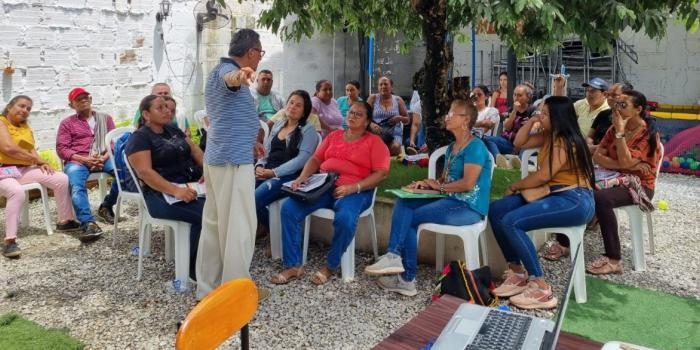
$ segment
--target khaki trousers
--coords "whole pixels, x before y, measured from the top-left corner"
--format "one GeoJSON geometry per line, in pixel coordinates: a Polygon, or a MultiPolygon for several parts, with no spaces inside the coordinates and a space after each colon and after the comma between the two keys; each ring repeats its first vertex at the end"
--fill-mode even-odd
{"type": "Polygon", "coordinates": [[[207,195],[203,213],[202,228],[199,244],[196,264],[197,282],[196,298],[201,299],[224,282],[237,278],[250,278],[249,270],[254,251],[257,221],[254,192],[255,188],[254,169],[253,164],[239,165],[213,166],[204,164],[204,173],[207,195]]]}

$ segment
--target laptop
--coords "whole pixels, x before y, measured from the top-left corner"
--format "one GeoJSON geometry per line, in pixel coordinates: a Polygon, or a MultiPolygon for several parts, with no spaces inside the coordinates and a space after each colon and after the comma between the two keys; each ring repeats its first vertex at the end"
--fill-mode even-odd
{"type": "Polygon", "coordinates": [[[554,350],[556,345],[572,288],[574,267],[579,257],[580,244],[578,245],[568,276],[566,293],[559,304],[556,321],[536,317],[473,304],[465,303],[461,305],[452,317],[432,347],[433,350],[453,350],[457,349],[472,350],[482,349],[487,350],[501,349],[506,350],[530,350],[534,349],[547,350],[554,350]]]}

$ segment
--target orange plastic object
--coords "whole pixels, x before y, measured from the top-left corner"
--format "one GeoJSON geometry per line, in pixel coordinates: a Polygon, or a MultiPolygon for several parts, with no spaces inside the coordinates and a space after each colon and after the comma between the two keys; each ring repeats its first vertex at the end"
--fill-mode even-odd
{"type": "Polygon", "coordinates": [[[214,349],[251,321],[256,312],[258,303],[258,292],[254,282],[246,277],[226,282],[213,291],[191,310],[177,333],[176,342],[176,349],[181,350],[195,349],[199,350],[214,349]]]}

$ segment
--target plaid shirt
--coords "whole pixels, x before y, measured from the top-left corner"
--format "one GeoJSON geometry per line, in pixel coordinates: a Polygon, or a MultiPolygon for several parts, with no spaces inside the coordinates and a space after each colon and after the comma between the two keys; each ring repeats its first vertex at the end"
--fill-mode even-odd
{"type": "MultiPolygon", "coordinates": [[[[81,119],[77,113],[62,120],[59,126],[56,141],[56,150],[59,157],[66,162],[70,162],[71,158],[74,154],[83,155],[89,155],[90,150],[94,137],[94,132],[90,127],[87,120],[81,119]]],[[[108,131],[114,130],[115,126],[111,116],[107,115],[107,127],[108,131]]],[[[93,111],[92,113],[93,117],[97,113],[93,111]]]]}

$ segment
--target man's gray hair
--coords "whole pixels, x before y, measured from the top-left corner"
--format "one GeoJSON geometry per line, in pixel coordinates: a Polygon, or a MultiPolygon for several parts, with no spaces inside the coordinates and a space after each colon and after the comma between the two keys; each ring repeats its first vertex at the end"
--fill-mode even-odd
{"type": "Polygon", "coordinates": [[[260,45],[260,37],[258,33],[251,29],[240,29],[234,34],[230,43],[228,55],[230,56],[241,57],[245,55],[250,49],[260,45]]]}
{"type": "Polygon", "coordinates": [[[533,88],[526,84],[520,84],[516,86],[516,90],[518,88],[522,88],[528,98],[532,98],[533,94],[533,88]]]}

